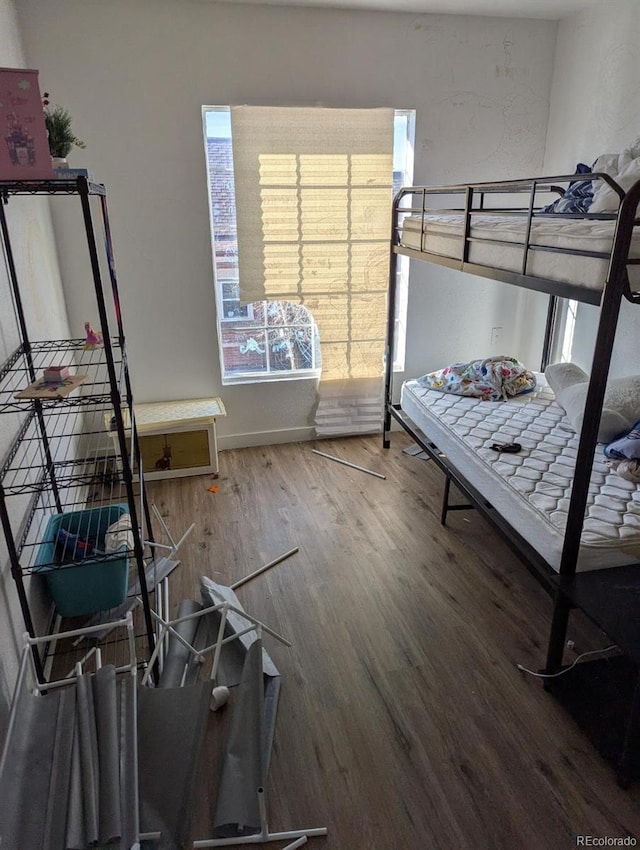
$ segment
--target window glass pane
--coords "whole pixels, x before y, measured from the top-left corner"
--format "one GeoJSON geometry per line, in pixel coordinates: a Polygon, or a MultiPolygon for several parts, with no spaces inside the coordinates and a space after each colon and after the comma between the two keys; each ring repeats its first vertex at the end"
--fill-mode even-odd
{"type": "Polygon", "coordinates": [[[231,299],[229,300],[223,300],[223,317],[226,319],[239,319],[248,317],[249,305],[241,306],[239,300],[231,299]]]}
{"type": "Polygon", "coordinates": [[[232,374],[251,372],[267,372],[267,357],[266,334],[261,330],[252,330],[249,335],[243,330],[227,329],[223,327],[222,332],[222,342],[224,355],[225,371],[232,374]]]}
{"type": "Polygon", "coordinates": [[[262,302],[254,302],[252,306],[253,306],[253,315],[254,323],[253,323],[255,327],[264,327],[265,323],[265,308],[268,302],[260,301],[262,302]]]}
{"type": "Polygon", "coordinates": [[[309,311],[305,306],[283,301],[276,302],[264,302],[266,305],[267,325],[271,326],[298,325],[312,325],[312,317],[309,311]]]}
{"type": "Polygon", "coordinates": [[[313,340],[311,329],[308,325],[306,328],[282,328],[269,330],[269,344],[272,370],[279,371],[314,369],[313,340]]]}

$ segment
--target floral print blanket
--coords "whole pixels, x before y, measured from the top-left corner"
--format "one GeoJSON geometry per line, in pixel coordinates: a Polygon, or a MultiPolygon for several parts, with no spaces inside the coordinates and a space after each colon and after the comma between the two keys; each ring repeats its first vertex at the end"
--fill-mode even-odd
{"type": "Polygon", "coordinates": [[[464,396],[479,398],[486,401],[501,401],[522,393],[530,392],[536,388],[536,379],[534,374],[515,358],[507,356],[496,356],[487,358],[452,364],[440,370],[428,373],[417,379],[420,385],[427,388],[464,396]]]}

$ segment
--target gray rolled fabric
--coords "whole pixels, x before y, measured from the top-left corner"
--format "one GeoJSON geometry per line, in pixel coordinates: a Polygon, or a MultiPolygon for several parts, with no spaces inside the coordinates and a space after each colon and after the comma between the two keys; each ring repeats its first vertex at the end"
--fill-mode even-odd
{"type": "Polygon", "coordinates": [[[92,679],[92,674],[83,674],[77,678],[78,714],[80,765],[82,783],[85,833],[84,838],[84,846],[97,843],[99,839],[99,761],[97,736],[93,698],[92,679]]]}
{"type": "Polygon", "coordinates": [[[59,696],[55,735],[52,747],[50,781],[44,830],[43,847],[64,848],[66,826],[67,800],[70,788],[72,760],[72,744],[76,723],[76,695],[73,689],[69,688],[60,692],[59,696]]]}
{"type": "Polygon", "coordinates": [[[77,678],[76,685],[33,696],[24,682],[14,696],[12,734],[6,739],[0,775],[0,847],[10,850],[84,850],[97,844],[123,850],[139,847],[136,726],[136,679],[131,675],[116,682],[115,667],[106,666],[96,674],[83,674],[77,678]]]}
{"type": "Polygon", "coordinates": [[[83,850],[94,845],[87,828],[94,809],[97,820],[100,845],[107,844],[115,850],[128,850],[138,845],[139,835],[137,765],[136,704],[137,682],[131,674],[117,680],[114,666],[107,665],[95,674],[87,675],[80,687],[82,696],[77,703],[82,716],[77,716],[73,745],[71,778],[67,801],[66,839],[64,844],[50,845],[68,850],[83,850]],[[87,747],[82,745],[81,734],[91,742],[94,736],[97,746],[95,753],[91,743],[88,750],[93,766],[93,781],[89,775],[86,759],[87,747]],[[91,684],[88,692],[89,702],[85,702],[87,681],[91,684]],[[92,706],[94,712],[88,711],[88,705],[92,706]],[[82,729],[93,724],[94,728],[82,729]]]}
{"type": "Polygon", "coordinates": [[[262,656],[262,642],[258,639],[252,643],[247,653],[240,683],[235,693],[231,725],[214,818],[214,835],[218,838],[260,833],[261,824],[258,789],[262,788],[265,794],[266,774],[264,752],[264,702],[262,656]]]}
{"type": "MultiPolygon", "coordinates": [[[[270,656],[263,647],[262,652],[262,660],[264,679],[263,755],[265,774],[268,772],[275,730],[279,697],[282,679],[270,656]]],[[[238,685],[241,679],[248,650],[257,639],[257,631],[252,631],[226,644],[222,648],[216,679],[217,684],[232,687],[238,685]]],[[[206,576],[201,576],[201,597],[205,608],[226,601],[241,611],[245,611],[235,592],[229,587],[215,583],[206,576]]],[[[234,612],[230,612],[226,622],[225,637],[238,632],[248,625],[248,621],[234,612]]],[[[217,611],[207,615],[210,640],[216,639],[222,612],[217,611]]]]}
{"type": "Polygon", "coordinates": [[[139,846],[139,806],[138,781],[137,699],[137,679],[132,675],[127,675],[119,684],[119,702],[120,710],[119,717],[120,769],[120,802],[122,833],[120,847],[124,850],[139,846]]]}
{"type": "Polygon", "coordinates": [[[72,721],[67,714],[73,710],[73,702],[58,692],[45,697],[32,695],[24,687],[17,697],[16,715],[17,720],[11,736],[6,743],[6,756],[0,780],[0,835],[2,848],[41,848],[46,832],[57,837],[64,829],[65,809],[49,808],[50,778],[51,766],[55,759],[61,770],[54,793],[58,800],[69,780],[69,771],[63,757],[63,741],[55,735],[59,718],[67,729],[72,721]]]}
{"type": "Polygon", "coordinates": [[[161,831],[161,840],[154,843],[154,850],[172,850],[183,845],[188,837],[191,803],[197,765],[206,726],[211,692],[211,681],[204,681],[193,685],[174,688],[141,687],[138,691],[138,734],[140,809],[141,832],[161,831]]]}
{"type": "Polygon", "coordinates": [[[85,837],[84,806],[83,792],[79,725],[76,717],[73,739],[71,747],[72,751],[72,763],[70,783],[67,805],[67,814],[65,850],[82,850],[86,845],[85,837]]]}
{"type": "Polygon", "coordinates": [[[108,665],[98,670],[93,679],[93,698],[99,761],[98,781],[99,803],[98,809],[99,841],[103,843],[110,843],[119,839],[122,833],[120,806],[120,753],[118,723],[119,717],[119,704],[117,699],[116,674],[114,665],[108,665]]]}
{"type": "Polygon", "coordinates": [[[282,677],[264,676],[264,713],[263,736],[263,749],[264,769],[265,775],[268,774],[272,749],[273,745],[279,700],[279,696],[282,682],[282,677]]]}

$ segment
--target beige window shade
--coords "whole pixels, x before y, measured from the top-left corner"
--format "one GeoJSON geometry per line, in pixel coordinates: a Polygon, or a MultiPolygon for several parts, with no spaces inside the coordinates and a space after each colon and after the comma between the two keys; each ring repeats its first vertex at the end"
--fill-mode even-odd
{"type": "MultiPolygon", "coordinates": [[[[325,382],[381,377],[386,323],[386,297],[388,282],[390,218],[393,178],[393,109],[274,108],[241,106],[231,108],[238,237],[238,258],[241,301],[284,300],[302,303],[310,309],[318,326],[322,358],[321,399],[325,382]]],[[[340,397],[345,398],[345,387],[340,385],[340,397]]]]}
{"type": "Polygon", "coordinates": [[[238,232],[238,262],[242,303],[264,299],[298,301],[311,309],[319,326],[323,360],[323,377],[346,377],[364,368],[368,375],[380,374],[384,338],[393,162],[393,109],[336,109],[238,106],[231,109],[238,232]],[[363,351],[378,345],[376,365],[363,366],[363,351]],[[353,364],[347,353],[355,342],[353,364]]]}

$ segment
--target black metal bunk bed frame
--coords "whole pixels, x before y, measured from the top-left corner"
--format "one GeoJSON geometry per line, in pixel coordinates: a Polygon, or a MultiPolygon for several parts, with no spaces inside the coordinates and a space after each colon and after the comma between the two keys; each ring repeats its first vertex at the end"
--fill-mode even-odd
{"type": "MultiPolygon", "coordinates": [[[[640,304],[640,292],[631,291],[627,266],[640,264],[640,260],[628,258],[640,197],[640,181],[625,193],[607,174],[591,174],[589,178],[606,182],[621,197],[617,214],[553,214],[559,218],[610,219],[616,220],[611,253],[544,247],[531,241],[532,224],[542,213],[539,204],[540,193],[562,192],[561,184],[580,178],[576,175],[435,187],[405,187],[394,198],[385,367],[383,446],[389,449],[392,420],[396,420],[446,475],[441,520],[444,525],[448,511],[474,507],[491,523],[555,599],[544,673],[553,675],[563,670],[563,656],[571,609],[581,609],[624,653],[618,658],[582,662],[556,678],[545,679],[545,687],[565,706],[605,758],[615,765],[618,784],[624,787],[640,775],[640,564],[576,573],[585,509],[600,420],[622,298],[640,304]],[[393,361],[398,254],[549,294],[549,301],[541,365],[542,370],[548,365],[559,298],[567,298],[601,306],[585,409],[596,415],[585,416],[579,439],[560,567],[557,573],[492,506],[453,463],[421,432],[393,399],[393,361]],[[523,241],[516,244],[522,249],[522,264],[519,273],[470,262],[471,228],[474,215],[526,216],[523,241]],[[406,215],[421,215],[423,235],[425,216],[435,213],[464,215],[462,257],[456,258],[405,247],[400,243],[401,223],[406,215]],[[533,250],[558,252],[609,260],[606,281],[601,291],[527,275],[528,259],[533,250]],[[488,196],[527,193],[527,206],[500,208],[486,204],[488,196]],[[464,206],[444,209],[428,206],[437,195],[464,196],[464,206]],[[470,504],[449,506],[449,489],[452,480],[470,504]]],[[[479,240],[496,243],[502,240],[479,240]]]]}

